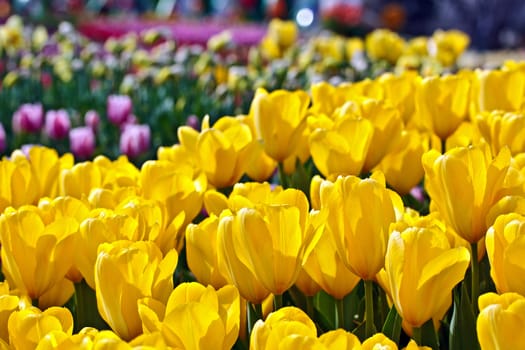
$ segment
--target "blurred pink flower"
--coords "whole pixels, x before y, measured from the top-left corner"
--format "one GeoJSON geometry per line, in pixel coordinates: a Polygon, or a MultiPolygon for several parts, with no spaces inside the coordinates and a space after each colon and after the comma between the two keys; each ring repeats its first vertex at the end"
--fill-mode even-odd
{"type": "Polygon", "coordinates": [[[130,97],[126,95],[110,95],[107,100],[107,114],[109,121],[113,124],[118,126],[124,124],[127,120],[132,111],[132,101],[130,97]]]}
{"type": "Polygon", "coordinates": [[[53,139],[61,139],[67,136],[71,126],[70,118],[66,110],[61,109],[59,110],[50,110],[46,112],[45,121],[45,127],[44,129],[47,135],[53,139]]]}
{"type": "Polygon", "coordinates": [[[95,135],[92,129],[88,126],[72,128],[69,133],[70,148],[72,153],[77,157],[82,158],[86,158],[90,157],[93,153],[95,148],[95,135]]]}
{"type": "Polygon", "coordinates": [[[150,145],[150,138],[151,134],[149,125],[143,124],[139,125],[131,124],[126,124],[123,129],[120,136],[120,152],[130,157],[135,157],[148,150],[150,145]]]}
{"type": "Polygon", "coordinates": [[[99,115],[96,111],[92,110],[88,110],[90,111],[87,111],[84,117],[84,121],[85,125],[90,127],[91,128],[95,131],[97,130],[100,123],[100,119],[99,115]]]}
{"type": "Polygon", "coordinates": [[[200,131],[201,122],[200,122],[199,118],[195,115],[191,115],[187,117],[186,121],[186,125],[198,131],[200,131]]]}
{"type": "Polygon", "coordinates": [[[35,104],[24,104],[18,108],[15,112],[12,119],[12,123],[13,131],[17,133],[25,132],[28,133],[35,133],[41,130],[43,124],[44,118],[43,107],[39,102],[35,104]]]}
{"type": "Polygon", "coordinates": [[[6,150],[7,146],[6,133],[4,127],[2,123],[0,123],[0,153],[4,152],[6,150]]]}

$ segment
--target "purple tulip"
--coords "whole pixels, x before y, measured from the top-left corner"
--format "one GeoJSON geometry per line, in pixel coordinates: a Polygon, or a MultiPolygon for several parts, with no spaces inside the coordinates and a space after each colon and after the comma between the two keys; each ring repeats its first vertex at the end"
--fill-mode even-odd
{"type": "Polygon", "coordinates": [[[92,110],[88,110],[90,111],[87,111],[84,117],[84,121],[85,125],[90,127],[95,131],[97,130],[100,123],[100,119],[99,115],[96,111],[92,110]]]}
{"type": "Polygon", "coordinates": [[[86,158],[90,157],[93,153],[95,148],[95,135],[93,131],[88,125],[84,127],[79,127],[71,129],[69,133],[70,148],[72,153],[77,157],[82,158],[86,158]]]}
{"type": "Polygon", "coordinates": [[[107,115],[110,122],[115,125],[119,126],[125,123],[132,111],[132,101],[130,97],[126,95],[110,95],[107,100],[107,115]]]}
{"type": "Polygon", "coordinates": [[[69,116],[66,110],[62,109],[58,110],[51,110],[46,112],[45,121],[45,131],[48,136],[53,139],[60,139],[65,138],[68,134],[71,127],[71,124],[69,116]]]}
{"type": "Polygon", "coordinates": [[[28,133],[35,133],[41,130],[43,124],[44,118],[43,107],[39,102],[35,104],[24,104],[18,108],[18,109],[14,114],[12,119],[12,123],[13,131],[17,133],[25,132],[28,133]]]}
{"type": "Polygon", "coordinates": [[[194,129],[198,131],[200,131],[200,128],[201,124],[199,118],[195,115],[191,115],[187,117],[186,122],[186,126],[189,126],[194,129]]]}
{"type": "Polygon", "coordinates": [[[2,123],[0,123],[0,153],[4,152],[6,150],[7,146],[6,133],[2,123]]]}
{"type": "Polygon", "coordinates": [[[149,149],[150,142],[150,138],[151,134],[149,125],[144,124],[138,125],[130,124],[126,124],[121,133],[120,138],[120,152],[132,158],[137,156],[149,149]]]}

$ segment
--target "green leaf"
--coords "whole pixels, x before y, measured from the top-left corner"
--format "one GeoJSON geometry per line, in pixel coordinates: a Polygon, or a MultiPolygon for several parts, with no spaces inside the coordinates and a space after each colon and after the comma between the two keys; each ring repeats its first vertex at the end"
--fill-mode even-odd
{"type": "Polygon", "coordinates": [[[476,319],[473,312],[468,292],[464,282],[462,284],[454,289],[454,306],[452,318],[450,323],[449,338],[449,346],[450,350],[471,349],[475,350],[480,349],[476,331],[476,319]]]}
{"type": "Polygon", "coordinates": [[[392,306],[388,314],[385,322],[382,329],[382,333],[387,336],[396,343],[399,344],[399,341],[401,333],[402,318],[401,317],[394,306],[392,306]]]}
{"type": "MultiPolygon", "coordinates": [[[[439,343],[437,335],[432,319],[429,319],[421,328],[421,344],[417,345],[431,347],[432,349],[437,350],[439,349],[439,343]]],[[[466,349],[472,349],[470,348],[463,348],[466,349]]]]}
{"type": "Polygon", "coordinates": [[[316,316],[316,320],[324,331],[335,329],[335,303],[334,298],[329,295],[323,291],[321,291],[314,296],[314,301],[316,316]]]}

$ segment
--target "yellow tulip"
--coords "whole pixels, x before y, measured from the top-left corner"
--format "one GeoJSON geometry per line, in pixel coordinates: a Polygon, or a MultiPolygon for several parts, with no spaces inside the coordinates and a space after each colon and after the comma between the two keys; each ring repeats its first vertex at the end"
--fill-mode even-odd
{"type": "Polygon", "coordinates": [[[0,217],[0,228],[2,268],[10,284],[26,294],[32,299],[36,299],[48,291],[56,284],[62,280],[72,265],[75,246],[75,234],[78,230],[78,222],[70,217],[57,218],[49,224],[44,221],[38,208],[31,206],[22,206],[19,210],[7,209],[0,217]]]}
{"type": "Polygon", "coordinates": [[[441,151],[444,152],[456,147],[466,147],[472,145],[478,145],[485,142],[482,136],[478,127],[469,121],[463,121],[459,126],[446,140],[445,145],[445,149],[441,151]]]}
{"type": "Polygon", "coordinates": [[[525,94],[525,72],[518,69],[510,70],[476,70],[473,81],[472,102],[472,117],[475,117],[474,113],[497,110],[512,112],[520,110],[523,106],[525,94]]]}
{"type": "Polygon", "coordinates": [[[128,341],[142,333],[142,324],[139,316],[137,301],[142,298],[149,297],[162,303],[166,302],[173,288],[173,274],[179,257],[175,250],[171,250],[163,257],[159,248],[152,242],[117,241],[112,243],[104,243],[99,246],[98,255],[95,266],[95,278],[97,305],[99,313],[102,317],[119,336],[128,341]]]}
{"type": "Polygon", "coordinates": [[[72,154],[67,153],[60,157],[59,156],[56,150],[41,146],[33,146],[27,151],[27,157],[24,153],[15,151],[10,158],[17,164],[21,163],[23,164],[27,159],[31,165],[32,170],[38,184],[39,189],[38,193],[39,197],[49,197],[53,198],[58,196],[59,175],[62,170],[72,168],[74,160],[72,154]]]}
{"type": "Polygon", "coordinates": [[[266,154],[278,162],[282,162],[294,153],[297,147],[298,141],[306,125],[306,113],[309,102],[309,97],[307,93],[301,90],[293,92],[283,90],[279,90],[269,93],[261,89],[258,89],[252,102],[253,113],[257,138],[262,141],[266,154]]]}
{"type": "Polygon", "coordinates": [[[401,137],[398,140],[390,149],[376,168],[385,174],[386,181],[395,191],[401,195],[409,193],[411,189],[420,183],[424,175],[424,170],[421,162],[421,158],[424,153],[430,149],[441,149],[441,143],[438,136],[420,133],[416,130],[406,130],[401,133],[401,137]]]}
{"type": "Polygon", "coordinates": [[[2,180],[2,186],[0,186],[0,210],[2,211],[9,206],[12,206],[16,208],[26,204],[36,204],[39,198],[40,191],[38,182],[32,170],[30,162],[24,158],[24,159],[16,162],[16,163],[6,159],[0,160],[0,177],[2,180]]]}
{"type": "Polygon", "coordinates": [[[312,278],[326,293],[337,299],[342,299],[353,290],[361,279],[353,273],[345,266],[336,249],[335,244],[332,240],[329,233],[323,230],[319,239],[313,248],[306,261],[303,268],[310,278],[312,278]]]}
{"type": "Polygon", "coordinates": [[[87,197],[93,188],[102,187],[102,174],[100,169],[94,162],[83,162],[75,164],[71,169],[66,169],[61,172],[60,181],[60,194],[74,197],[80,199],[84,196],[87,197]]]}
{"type": "MultiPolygon", "coordinates": [[[[217,291],[210,286],[206,287],[196,282],[192,283],[183,283],[173,290],[165,305],[165,316],[161,317],[162,321],[157,324],[164,340],[170,347],[185,349],[231,349],[238,337],[240,317],[240,298],[237,289],[231,285],[223,287],[217,291]]],[[[150,310],[148,314],[147,306],[143,303],[140,307],[142,320],[156,311],[150,310]]]]}
{"type": "Polygon", "coordinates": [[[403,123],[398,110],[387,103],[378,100],[366,98],[358,102],[356,107],[352,106],[353,102],[349,102],[341,107],[340,113],[348,113],[347,109],[350,109],[350,114],[355,113],[351,110],[357,108],[360,115],[364,118],[371,121],[374,128],[370,146],[368,150],[363,168],[363,172],[369,172],[379,163],[387,152],[397,140],[401,136],[401,132],[403,128],[403,123]]]}
{"type": "Polygon", "coordinates": [[[7,281],[3,281],[5,282],[0,282],[0,340],[7,342],[9,342],[8,327],[8,320],[12,313],[18,310],[21,302],[20,298],[18,296],[10,294],[9,285],[7,281]]]}
{"type": "Polygon", "coordinates": [[[349,116],[337,119],[331,129],[317,129],[312,132],[309,139],[310,149],[314,163],[319,170],[325,177],[334,178],[340,175],[359,175],[365,163],[365,160],[372,142],[374,131],[374,126],[369,120],[361,118],[353,118],[349,116]]]}
{"type": "Polygon", "coordinates": [[[448,67],[454,65],[459,56],[463,53],[470,43],[470,39],[468,35],[458,30],[450,30],[446,31],[440,30],[436,30],[431,37],[430,49],[429,50],[431,55],[436,58],[443,66],[448,67]]]}
{"type": "Polygon", "coordinates": [[[426,346],[418,346],[416,342],[415,341],[411,339],[407,346],[403,349],[406,350],[431,350],[431,348],[426,346]]]}
{"type": "Polygon", "coordinates": [[[217,233],[219,222],[219,218],[213,214],[198,224],[191,224],[186,227],[186,255],[188,266],[198,281],[204,285],[211,285],[215,288],[220,288],[224,286],[228,283],[227,278],[225,274],[226,270],[225,262],[218,259],[217,246],[217,233]]]}
{"type": "Polygon", "coordinates": [[[478,300],[480,312],[478,316],[476,328],[479,342],[482,350],[513,349],[525,349],[525,340],[521,331],[525,323],[525,299],[522,295],[515,293],[507,293],[500,295],[493,293],[487,293],[480,296],[478,300]]]}
{"type": "Polygon", "coordinates": [[[489,210],[505,195],[522,192],[519,180],[508,176],[513,170],[510,166],[511,157],[508,149],[503,149],[497,156],[493,158],[488,146],[484,145],[454,148],[442,155],[438,151],[432,150],[424,154],[422,160],[425,171],[425,187],[431,198],[431,210],[439,212],[445,222],[449,225],[463,238],[471,243],[477,243],[485,234],[492,222],[487,222],[489,210]]]}
{"type": "Polygon", "coordinates": [[[467,117],[468,113],[470,86],[470,82],[467,77],[458,75],[452,75],[441,77],[428,77],[421,80],[416,89],[415,98],[415,112],[416,124],[420,124],[421,129],[433,132],[443,140],[449,137],[467,117]]]}
{"type": "Polygon", "coordinates": [[[477,125],[481,134],[491,147],[493,154],[497,154],[503,148],[507,146],[509,149],[512,155],[514,155],[525,152],[525,114],[514,112],[491,111],[493,112],[483,112],[477,115],[476,119],[477,125]]]}
{"type": "Polygon", "coordinates": [[[334,111],[346,102],[355,94],[354,89],[354,85],[347,84],[344,83],[338,86],[334,86],[324,81],[311,85],[312,105],[310,108],[312,114],[317,115],[321,114],[328,115],[332,115],[334,111]]]}
{"type": "Polygon", "coordinates": [[[437,323],[444,315],[452,303],[452,288],[463,279],[470,262],[470,255],[467,248],[461,247],[452,249],[444,232],[434,226],[428,227],[409,227],[401,231],[393,231],[390,236],[385,258],[385,266],[386,288],[398,312],[402,318],[405,327],[420,327],[427,321],[432,319],[437,323]]]}
{"type": "Polygon", "coordinates": [[[321,185],[321,209],[327,211],[326,229],[332,237],[339,255],[344,263],[351,271],[364,280],[375,280],[376,275],[384,265],[384,259],[389,233],[389,225],[396,221],[396,211],[403,212],[401,198],[393,191],[386,189],[382,174],[377,173],[371,178],[363,179],[353,176],[340,177],[333,183],[327,181],[321,185]]]}
{"type": "Polygon", "coordinates": [[[243,123],[249,126],[252,134],[252,140],[245,150],[247,154],[245,167],[246,173],[252,180],[260,182],[266,181],[273,173],[277,166],[277,162],[267,155],[264,150],[264,146],[257,139],[253,115],[253,111],[250,111],[250,115],[242,117],[238,117],[243,123]]]}
{"type": "MultiPolygon", "coordinates": [[[[55,284],[52,288],[38,298],[38,307],[43,310],[53,306],[62,306],[66,304],[71,298],[75,292],[75,288],[73,282],[69,279],[65,278],[55,284]]],[[[82,276],[80,276],[79,282],[82,276]]]]}
{"type": "Polygon", "coordinates": [[[301,310],[295,307],[284,307],[269,314],[265,321],[259,319],[254,326],[250,338],[250,350],[263,350],[278,349],[282,341],[288,337],[305,336],[312,338],[317,338],[317,330],[315,325],[311,319],[301,310]]]}
{"type": "Polygon", "coordinates": [[[232,186],[240,180],[245,171],[245,164],[247,156],[247,146],[251,143],[252,139],[251,131],[249,127],[238,119],[231,117],[222,117],[215,123],[213,127],[202,131],[199,135],[197,141],[197,152],[200,166],[205,173],[210,184],[218,188],[223,188],[232,186]]]}
{"type": "Polygon", "coordinates": [[[167,222],[171,222],[179,213],[184,212],[185,216],[184,223],[184,227],[194,219],[199,213],[202,207],[202,197],[207,187],[207,180],[205,174],[201,172],[197,172],[190,164],[184,164],[176,165],[169,161],[150,161],[144,163],[141,169],[140,178],[143,198],[161,201],[167,210],[167,222]]]}
{"type": "Polygon", "coordinates": [[[276,18],[271,20],[268,27],[268,31],[267,36],[271,38],[281,49],[286,49],[295,44],[298,36],[298,29],[294,21],[283,21],[276,18]]]}
{"type": "Polygon", "coordinates": [[[416,85],[417,74],[410,72],[406,72],[399,75],[395,75],[391,73],[386,73],[377,78],[376,80],[383,90],[384,98],[399,111],[404,123],[408,123],[412,117],[415,109],[414,96],[416,85]]]}
{"type": "Polygon", "coordinates": [[[394,65],[404,49],[405,41],[396,33],[386,29],[378,29],[367,35],[365,41],[366,54],[373,60],[384,60],[394,65]]]}
{"type": "Polygon", "coordinates": [[[504,215],[500,215],[489,229],[486,238],[486,246],[491,268],[490,272],[493,280],[499,293],[515,292],[523,295],[525,292],[525,284],[520,277],[525,270],[525,264],[522,263],[522,249],[525,249],[525,218],[523,215],[514,213],[504,215]]]}
{"type": "MultiPolygon", "coordinates": [[[[271,204],[262,204],[254,208],[244,208],[229,218],[231,226],[222,225],[224,217],[219,225],[219,234],[226,244],[236,246],[233,251],[228,251],[223,244],[223,250],[227,260],[231,260],[230,256],[237,250],[241,249],[245,250],[250,263],[250,267],[263,286],[274,294],[281,295],[295,283],[301,267],[303,258],[316,232],[315,226],[308,213],[308,202],[305,195],[301,191],[293,189],[284,190],[271,204]],[[226,229],[221,231],[221,226],[226,229]]],[[[232,278],[236,285],[240,280],[232,278]]]]}
{"type": "Polygon", "coordinates": [[[22,310],[13,312],[8,322],[9,337],[11,346],[16,349],[35,349],[42,338],[54,331],[61,331],[70,336],[73,331],[73,317],[68,309],[59,307],[52,307],[44,311],[34,307],[30,307],[22,310]]]}
{"type": "Polygon", "coordinates": [[[353,334],[342,329],[338,329],[336,330],[328,331],[319,337],[319,341],[325,346],[327,350],[362,350],[361,343],[357,337],[353,334]]]}
{"type": "Polygon", "coordinates": [[[362,344],[362,350],[399,350],[396,344],[382,333],[378,333],[365,340],[362,344]]]}
{"type": "Polygon", "coordinates": [[[208,213],[219,216],[223,210],[228,209],[234,213],[243,208],[255,208],[258,204],[271,203],[275,201],[280,196],[283,191],[282,187],[278,185],[276,186],[272,185],[267,182],[262,183],[254,182],[245,182],[235,184],[228,198],[221,193],[213,190],[205,192],[204,201],[205,207],[208,213]]]}

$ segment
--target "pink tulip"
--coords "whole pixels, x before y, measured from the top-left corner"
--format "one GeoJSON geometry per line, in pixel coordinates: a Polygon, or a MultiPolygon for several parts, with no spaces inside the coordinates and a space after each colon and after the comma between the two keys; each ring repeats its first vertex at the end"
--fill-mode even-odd
{"type": "Polygon", "coordinates": [[[58,110],[51,110],[46,112],[45,123],[45,131],[48,136],[53,139],[61,139],[67,136],[71,126],[70,118],[66,110],[62,109],[58,110]]]}
{"type": "Polygon", "coordinates": [[[132,101],[130,97],[126,95],[110,95],[107,100],[107,115],[110,122],[115,125],[119,126],[125,123],[132,111],[132,101]]]}
{"type": "Polygon", "coordinates": [[[76,156],[80,158],[86,158],[90,157],[93,153],[95,148],[95,135],[93,131],[90,127],[86,126],[84,127],[79,127],[71,129],[69,133],[70,147],[72,153],[76,156]]]}
{"type": "Polygon", "coordinates": [[[95,131],[97,130],[100,123],[100,119],[99,115],[96,111],[92,110],[88,110],[90,111],[87,111],[84,117],[84,121],[85,125],[90,127],[95,131]]]}
{"type": "Polygon", "coordinates": [[[35,104],[24,104],[18,108],[18,109],[14,114],[12,119],[12,123],[13,131],[17,133],[25,132],[28,133],[35,133],[39,131],[42,127],[44,119],[43,106],[39,103],[35,104]]]}
{"type": "Polygon", "coordinates": [[[130,157],[135,157],[148,150],[150,143],[150,134],[151,134],[149,125],[143,124],[142,125],[126,124],[121,133],[120,138],[120,152],[130,157]]]}
{"type": "Polygon", "coordinates": [[[199,118],[195,115],[191,115],[187,117],[186,121],[186,125],[198,131],[200,131],[200,123],[201,125],[199,118]]]}
{"type": "Polygon", "coordinates": [[[0,153],[4,152],[6,150],[7,146],[6,133],[2,123],[0,123],[0,153]]]}

